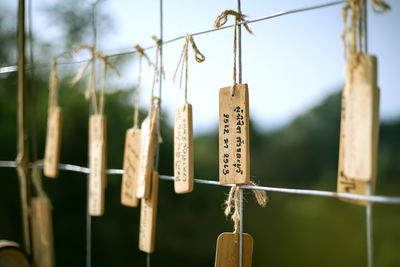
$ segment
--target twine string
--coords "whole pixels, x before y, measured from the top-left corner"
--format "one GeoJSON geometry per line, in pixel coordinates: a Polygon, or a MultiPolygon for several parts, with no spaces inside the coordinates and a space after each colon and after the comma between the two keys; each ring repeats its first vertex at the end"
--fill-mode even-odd
{"type": "Polygon", "coordinates": [[[154,94],[154,90],[155,86],[159,81],[160,72],[163,78],[165,78],[165,75],[163,65],[161,61],[162,55],[162,40],[153,35],[152,38],[156,43],[156,54],[154,68],[154,74],[152,86],[151,95],[151,101],[153,100],[154,94]]]}

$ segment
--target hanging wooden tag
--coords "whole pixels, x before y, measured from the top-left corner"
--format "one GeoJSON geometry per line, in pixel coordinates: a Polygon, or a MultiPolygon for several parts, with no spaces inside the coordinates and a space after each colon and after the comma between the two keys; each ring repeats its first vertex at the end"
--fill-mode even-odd
{"type": "Polygon", "coordinates": [[[158,186],[159,180],[158,173],[154,171],[152,174],[151,193],[150,198],[143,198],[141,202],[140,222],[139,237],[139,249],[144,252],[149,253],[155,252],[154,251],[155,236],[156,226],[157,202],[158,196],[158,186]]]}
{"type": "Polygon", "coordinates": [[[175,113],[174,128],[174,178],[175,176],[174,184],[174,188],[176,193],[190,193],[193,189],[193,174],[194,170],[193,165],[194,165],[193,158],[193,136],[192,113],[192,107],[190,103],[186,103],[183,107],[178,108],[175,113]]]}
{"type": "Polygon", "coordinates": [[[62,115],[62,111],[60,107],[54,107],[48,115],[47,127],[46,140],[45,150],[44,165],[44,175],[48,177],[54,178],[58,176],[58,168],[60,152],[61,139],[62,115]]]}
{"type": "Polygon", "coordinates": [[[140,159],[138,175],[137,194],[137,198],[148,198],[150,195],[150,190],[151,174],[153,169],[154,153],[155,145],[156,121],[155,116],[148,115],[146,119],[142,122],[141,129],[141,142],[140,159]]]}
{"type": "Polygon", "coordinates": [[[249,111],[248,88],[247,84],[239,84],[235,86],[234,90],[230,87],[221,88],[219,94],[219,180],[221,184],[248,184],[250,180],[250,164],[249,141],[249,111]]]}
{"type": "Polygon", "coordinates": [[[45,196],[39,196],[31,199],[31,209],[32,239],[32,244],[33,254],[35,261],[36,266],[45,267],[51,267],[55,266],[54,246],[53,241],[53,231],[51,209],[51,203],[49,199],[45,196]]]}
{"type": "MultiPolygon", "coordinates": [[[[239,253],[240,249],[239,238],[239,234],[233,233],[221,233],[217,240],[216,254],[215,263],[215,267],[224,267],[228,266],[233,267],[239,267],[239,253]]],[[[251,267],[252,262],[253,244],[253,238],[248,233],[242,233],[242,242],[243,247],[242,254],[242,267],[251,267]]]]}
{"type": "Polygon", "coordinates": [[[138,203],[138,200],[136,196],[137,188],[138,172],[140,161],[141,137],[141,130],[136,128],[131,128],[126,131],[124,155],[123,167],[124,171],[122,178],[121,199],[121,204],[132,207],[137,207],[138,203]]]}
{"type": "Polygon", "coordinates": [[[104,211],[104,190],[106,186],[106,177],[105,173],[106,165],[106,118],[102,115],[91,115],[89,122],[89,166],[91,171],[89,177],[89,214],[93,216],[99,216],[103,215],[104,211]]]}
{"type": "Polygon", "coordinates": [[[360,57],[361,62],[354,71],[351,84],[345,88],[346,92],[346,108],[344,124],[344,142],[343,161],[344,175],[349,178],[364,181],[371,181],[374,175],[374,171],[376,168],[377,138],[378,139],[377,133],[379,125],[379,90],[376,84],[376,58],[365,54],[360,57]]]}
{"type": "MultiPolygon", "coordinates": [[[[348,96],[350,91],[356,82],[360,80],[360,75],[365,78],[365,72],[370,78],[371,84],[376,84],[376,61],[370,59],[373,57],[365,55],[366,58],[370,58],[368,62],[373,62],[372,65],[366,64],[364,60],[360,68],[364,68],[364,72],[359,69],[358,68],[353,77],[354,81],[350,86],[345,86],[342,96],[342,104],[341,127],[339,153],[338,169],[337,190],[338,193],[350,193],[363,195],[367,195],[367,184],[370,183],[370,194],[374,194],[375,190],[377,166],[377,154],[379,130],[379,89],[375,87],[372,98],[373,100],[373,116],[372,120],[373,126],[371,151],[371,178],[369,181],[353,179],[347,175],[344,169],[344,165],[347,159],[351,163],[348,157],[345,160],[345,154],[350,156],[350,153],[345,153],[345,150],[353,146],[348,146],[348,142],[345,141],[348,133],[345,129],[349,125],[346,121],[348,109],[347,108],[351,100],[348,96]]],[[[341,198],[345,201],[366,206],[367,201],[348,199],[341,198]]]]}

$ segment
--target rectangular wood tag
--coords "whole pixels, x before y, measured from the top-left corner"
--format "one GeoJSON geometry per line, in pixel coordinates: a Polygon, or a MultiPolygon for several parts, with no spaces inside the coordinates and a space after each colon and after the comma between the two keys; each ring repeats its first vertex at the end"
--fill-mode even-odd
{"type": "Polygon", "coordinates": [[[137,198],[148,198],[150,195],[150,191],[151,175],[153,168],[154,157],[155,143],[156,123],[155,116],[150,119],[150,115],[142,122],[141,129],[141,142],[140,161],[138,175],[137,194],[137,198]]]}
{"type": "Polygon", "coordinates": [[[99,216],[103,215],[104,211],[104,190],[106,186],[106,177],[105,173],[106,165],[106,118],[102,115],[91,115],[89,122],[89,165],[90,169],[89,182],[89,214],[93,216],[99,216]]]}
{"type": "MultiPolygon", "coordinates": [[[[347,176],[344,170],[345,156],[345,151],[348,147],[345,141],[347,132],[344,128],[349,124],[345,122],[347,117],[346,115],[348,103],[349,102],[348,95],[352,85],[351,86],[347,86],[343,89],[342,98],[341,130],[340,131],[339,159],[338,164],[337,193],[350,193],[354,194],[367,195],[367,184],[370,183],[371,195],[375,194],[375,190],[377,166],[377,154],[379,130],[379,89],[377,88],[373,91],[374,95],[373,96],[373,117],[372,121],[377,125],[373,127],[372,137],[373,135],[372,142],[371,175],[371,180],[369,181],[353,179],[347,176]]],[[[349,199],[341,198],[341,200],[352,203],[365,206],[367,201],[349,199]]],[[[370,73],[372,83],[376,83],[376,74],[370,73]]],[[[368,69],[371,72],[376,71],[376,67],[368,69]]]]}
{"type": "Polygon", "coordinates": [[[221,88],[219,94],[219,180],[221,184],[248,184],[250,175],[249,131],[249,108],[248,89],[247,84],[239,84],[235,86],[232,96],[232,87],[221,88]]]}
{"type": "MultiPolygon", "coordinates": [[[[215,267],[239,267],[239,253],[240,249],[239,238],[239,234],[231,233],[222,233],[217,240],[216,254],[215,263],[215,267]]],[[[253,238],[248,233],[243,233],[242,236],[243,245],[242,256],[242,267],[251,267],[252,262],[253,244],[253,238]]]]}
{"type": "Polygon", "coordinates": [[[44,175],[48,177],[54,178],[58,176],[58,168],[61,146],[62,111],[60,107],[56,107],[50,110],[52,111],[48,115],[47,125],[46,142],[45,146],[44,169],[44,175]]]}
{"type": "Polygon", "coordinates": [[[125,145],[123,165],[124,173],[122,177],[121,200],[121,204],[132,207],[137,207],[138,203],[138,200],[136,196],[138,175],[138,171],[140,162],[141,136],[141,130],[136,128],[131,128],[126,131],[125,145]]]}
{"type": "Polygon", "coordinates": [[[345,87],[346,101],[346,108],[343,132],[344,149],[343,154],[343,167],[344,174],[347,178],[363,181],[372,181],[376,167],[377,139],[378,141],[377,130],[379,127],[379,90],[376,84],[376,58],[368,55],[362,55],[360,65],[354,71],[351,83],[345,87]]]}
{"type": "Polygon", "coordinates": [[[178,108],[175,113],[174,128],[174,178],[175,176],[174,184],[174,188],[176,193],[190,193],[193,189],[193,175],[194,171],[193,146],[193,136],[192,113],[192,107],[190,103],[186,103],[183,107],[178,108]]]}
{"type": "Polygon", "coordinates": [[[46,267],[51,267],[55,266],[55,256],[54,252],[53,231],[52,220],[51,207],[51,203],[49,199],[43,195],[39,197],[35,197],[31,199],[31,208],[32,214],[31,218],[32,228],[32,241],[33,255],[37,266],[46,267]]]}
{"type": "Polygon", "coordinates": [[[158,186],[159,180],[158,173],[154,171],[152,174],[151,193],[150,198],[143,198],[141,202],[140,220],[139,239],[139,249],[144,252],[149,253],[153,253],[154,251],[155,236],[156,228],[157,200],[158,200],[158,186]]]}

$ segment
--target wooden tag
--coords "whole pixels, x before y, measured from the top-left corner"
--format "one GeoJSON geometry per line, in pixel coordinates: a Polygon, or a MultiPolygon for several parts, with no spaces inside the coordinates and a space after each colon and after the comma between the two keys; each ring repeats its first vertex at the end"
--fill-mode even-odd
{"type": "Polygon", "coordinates": [[[44,169],[44,175],[48,177],[54,178],[58,176],[58,168],[60,153],[61,138],[62,116],[62,111],[60,107],[54,107],[48,115],[47,125],[46,142],[45,146],[44,169]]]}
{"type": "MultiPolygon", "coordinates": [[[[348,103],[352,100],[347,97],[354,83],[349,86],[345,86],[342,95],[342,104],[341,127],[339,153],[338,169],[337,190],[338,193],[350,193],[363,195],[367,195],[367,184],[370,183],[371,195],[375,193],[376,176],[377,168],[377,154],[379,130],[379,89],[375,88],[373,91],[373,119],[372,117],[373,126],[371,151],[371,178],[369,181],[353,179],[347,176],[344,169],[344,164],[347,159],[351,162],[348,157],[345,159],[345,150],[352,147],[347,145],[346,139],[348,131],[344,130],[348,123],[346,123],[346,117],[348,103]]],[[[376,63],[371,58],[369,62],[373,62],[373,66],[364,64],[362,66],[368,74],[372,84],[376,84],[376,63]]],[[[366,201],[347,199],[342,198],[341,200],[360,205],[367,205],[366,201]]],[[[359,77],[362,72],[359,70],[354,73],[353,81],[356,82],[361,78],[359,77]]],[[[366,57],[373,58],[370,56],[364,55],[366,57]]],[[[346,155],[351,155],[348,152],[346,155]]]]}
{"type": "Polygon", "coordinates": [[[352,179],[364,181],[371,181],[374,175],[374,171],[376,167],[376,160],[375,155],[377,152],[377,147],[376,145],[378,137],[376,133],[379,126],[379,90],[376,84],[376,58],[368,55],[362,55],[360,65],[354,71],[353,78],[351,84],[345,88],[346,100],[346,108],[343,131],[344,131],[343,171],[345,176],[352,179]]]}
{"type": "Polygon", "coordinates": [[[53,231],[51,209],[51,203],[49,199],[43,195],[39,197],[35,197],[31,199],[31,209],[32,213],[31,217],[32,231],[32,244],[33,254],[35,261],[35,266],[46,267],[51,267],[55,266],[55,259],[53,237],[53,231]]]}
{"type": "Polygon", "coordinates": [[[150,195],[150,189],[151,175],[153,168],[155,141],[156,124],[155,115],[151,119],[149,114],[146,119],[142,122],[141,129],[141,140],[140,161],[138,175],[137,194],[137,198],[148,198],[150,195]]]}
{"type": "Polygon", "coordinates": [[[91,115],[89,122],[89,166],[91,171],[89,177],[89,213],[93,216],[99,216],[103,215],[104,211],[104,190],[106,186],[106,177],[105,173],[106,165],[106,118],[102,115],[91,115]]]}
{"type": "Polygon", "coordinates": [[[219,94],[219,180],[221,184],[249,184],[250,168],[249,137],[249,110],[248,89],[247,84],[237,84],[232,92],[232,87],[221,88],[219,94]]]}
{"type": "Polygon", "coordinates": [[[186,103],[183,107],[178,108],[175,113],[174,128],[174,178],[175,176],[174,184],[174,188],[176,193],[190,193],[193,189],[193,175],[194,171],[193,164],[194,166],[193,157],[193,136],[192,113],[192,107],[190,103],[186,103]]]}
{"type": "Polygon", "coordinates": [[[138,175],[138,171],[140,162],[141,136],[141,130],[136,128],[131,128],[126,131],[125,145],[123,166],[124,172],[122,177],[121,200],[121,204],[132,207],[137,207],[138,203],[138,200],[136,196],[138,175]]]}
{"type": "Polygon", "coordinates": [[[154,171],[152,174],[151,193],[150,198],[143,198],[141,202],[140,222],[139,237],[139,249],[144,252],[149,253],[154,252],[155,234],[156,226],[157,201],[158,197],[158,184],[159,180],[158,173],[154,171]]]}
{"type": "MultiPolygon", "coordinates": [[[[217,243],[215,263],[215,267],[239,267],[239,253],[240,249],[239,238],[239,234],[231,233],[223,233],[217,238],[217,243]]],[[[242,256],[242,267],[251,267],[252,262],[253,244],[253,238],[248,233],[243,233],[242,236],[243,245],[242,256]]]]}

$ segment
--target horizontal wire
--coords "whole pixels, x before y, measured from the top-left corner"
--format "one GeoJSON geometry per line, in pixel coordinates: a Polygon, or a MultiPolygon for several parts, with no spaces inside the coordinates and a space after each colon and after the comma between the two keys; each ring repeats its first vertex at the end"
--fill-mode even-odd
{"type": "MultiPolygon", "coordinates": [[[[400,197],[371,195],[370,196],[347,193],[340,193],[329,191],[320,190],[302,189],[297,189],[274,187],[262,186],[244,185],[239,186],[243,189],[256,190],[260,190],[270,192],[277,192],[291,194],[308,195],[337,198],[344,198],[348,199],[372,202],[377,203],[396,204],[400,204],[400,197]]],[[[91,172],[89,168],[70,164],[63,164],[59,163],[59,169],[70,171],[83,173],[87,174],[91,172]]],[[[214,185],[226,187],[231,187],[236,185],[234,184],[221,184],[217,181],[202,179],[194,179],[194,182],[201,184],[214,185]]],[[[0,161],[0,167],[7,167],[16,168],[16,161],[0,161]]],[[[119,174],[121,175],[125,172],[121,169],[107,169],[105,174],[119,174]]],[[[173,181],[176,178],[173,176],[163,175],[159,175],[160,179],[173,181]]],[[[32,162],[29,167],[33,167],[32,162]]],[[[43,165],[38,165],[39,167],[43,167],[43,165]]]]}
{"type": "MultiPolygon", "coordinates": [[[[254,19],[247,20],[237,23],[237,25],[248,24],[271,19],[286,15],[308,11],[323,8],[337,5],[346,3],[346,0],[336,1],[323,4],[317,5],[301,8],[285,11],[275,13],[271,15],[266,16],[254,19]]],[[[197,32],[190,34],[192,36],[202,35],[205,34],[234,27],[234,24],[230,24],[219,28],[215,28],[197,32]]],[[[132,49],[126,49],[128,50],[107,54],[108,57],[122,56],[127,55],[131,55],[137,53],[137,51],[132,49]]],[[[4,73],[8,73],[18,71],[18,67],[19,66],[15,65],[10,66],[0,67],[0,74],[4,73]]],[[[58,63],[58,65],[62,65],[77,64],[87,62],[91,58],[86,58],[82,59],[78,59],[73,61],[63,62],[58,63]]],[[[162,45],[168,44],[185,38],[186,34],[171,39],[166,41],[162,42],[162,45]]],[[[46,67],[50,66],[50,62],[36,63],[33,67],[46,67]]],[[[156,47],[155,45],[144,48],[143,50],[147,50],[152,49],[156,47]]],[[[31,65],[26,65],[26,68],[29,69],[31,65]]]]}

